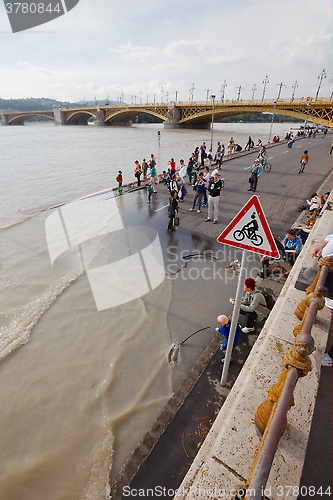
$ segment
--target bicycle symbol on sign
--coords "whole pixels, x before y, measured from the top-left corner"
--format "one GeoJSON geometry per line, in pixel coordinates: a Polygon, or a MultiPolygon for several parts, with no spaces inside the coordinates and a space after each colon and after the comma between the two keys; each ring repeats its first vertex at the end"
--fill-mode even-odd
{"type": "Polygon", "coordinates": [[[258,246],[260,246],[263,242],[263,238],[258,234],[257,233],[259,226],[257,221],[255,211],[251,216],[252,220],[248,223],[244,225],[242,229],[234,231],[233,236],[234,237],[236,241],[242,241],[245,237],[249,239],[253,245],[258,246]]]}

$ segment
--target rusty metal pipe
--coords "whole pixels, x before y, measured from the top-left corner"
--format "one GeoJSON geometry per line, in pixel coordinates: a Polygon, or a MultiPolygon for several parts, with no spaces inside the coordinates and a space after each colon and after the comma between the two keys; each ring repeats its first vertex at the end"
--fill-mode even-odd
{"type": "Polygon", "coordinates": [[[249,485],[247,489],[250,493],[244,498],[247,500],[261,500],[264,488],[266,484],[281,435],[284,422],[293,396],[293,392],[299,377],[298,369],[290,367],[287,375],[286,380],[279,399],[273,409],[267,426],[265,430],[249,480],[249,485]]]}

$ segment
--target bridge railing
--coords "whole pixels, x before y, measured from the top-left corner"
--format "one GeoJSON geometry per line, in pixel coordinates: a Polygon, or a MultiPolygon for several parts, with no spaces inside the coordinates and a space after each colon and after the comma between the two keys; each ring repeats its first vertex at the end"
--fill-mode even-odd
{"type": "Polygon", "coordinates": [[[299,379],[307,375],[313,369],[309,355],[315,350],[314,340],[311,334],[311,330],[316,318],[317,312],[324,307],[325,303],[323,293],[324,285],[328,272],[332,270],[332,258],[322,258],[317,263],[318,271],[312,283],[306,290],[306,298],[300,302],[296,308],[295,315],[303,321],[294,327],[295,346],[287,350],[282,361],[284,369],[277,383],[268,389],[268,400],[264,401],[258,408],[255,417],[255,424],[263,436],[252,466],[246,489],[247,493],[243,500],[261,500],[262,492],[265,488],[280,438],[287,426],[287,413],[294,404],[294,390],[299,379]]]}

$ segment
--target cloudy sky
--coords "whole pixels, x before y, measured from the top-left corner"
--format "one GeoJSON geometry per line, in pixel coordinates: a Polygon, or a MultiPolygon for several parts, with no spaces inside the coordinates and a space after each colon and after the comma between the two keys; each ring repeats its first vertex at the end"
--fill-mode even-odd
{"type": "Polygon", "coordinates": [[[265,98],[276,98],[282,82],[281,98],[291,97],[296,80],[295,97],[315,96],[320,81],[318,77],[325,67],[327,77],[322,80],[320,96],[329,97],[333,89],[332,58],[332,0],[236,0],[80,0],[77,6],[65,15],[46,24],[20,33],[12,34],[3,1],[0,6],[0,98],[43,97],[72,101],[103,99],[117,100],[122,94],[125,102],[153,100],[154,93],[156,101],[175,100],[176,91],[179,100],[189,101],[192,84],[194,100],[206,101],[207,90],[220,98],[222,85],[226,80],[225,99],[236,99],[240,89],[242,99],[251,99],[254,85],[257,89],[253,97],[261,99],[264,79],[268,76],[265,98]]]}

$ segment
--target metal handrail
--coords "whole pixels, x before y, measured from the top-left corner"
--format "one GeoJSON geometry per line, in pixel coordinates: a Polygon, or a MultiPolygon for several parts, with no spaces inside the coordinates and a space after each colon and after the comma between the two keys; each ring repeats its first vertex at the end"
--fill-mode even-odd
{"type": "Polygon", "coordinates": [[[287,350],[283,358],[284,369],[277,384],[271,387],[268,391],[269,400],[259,406],[256,413],[255,422],[260,431],[263,432],[262,440],[256,454],[247,483],[245,500],[261,500],[264,491],[280,438],[288,424],[286,419],[289,408],[294,404],[293,395],[297,382],[300,378],[307,375],[313,368],[309,356],[315,349],[314,342],[311,332],[318,310],[324,307],[324,298],[322,292],[327,274],[332,267],[324,262],[314,279],[315,291],[307,294],[307,307],[301,323],[301,328],[294,328],[294,334],[296,335],[295,346],[287,350]]]}

